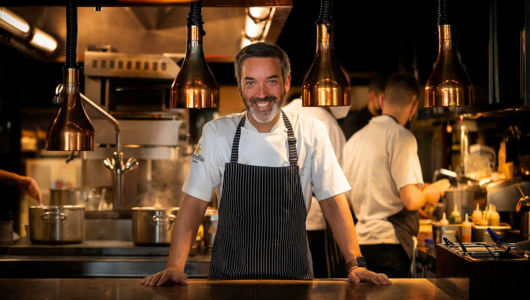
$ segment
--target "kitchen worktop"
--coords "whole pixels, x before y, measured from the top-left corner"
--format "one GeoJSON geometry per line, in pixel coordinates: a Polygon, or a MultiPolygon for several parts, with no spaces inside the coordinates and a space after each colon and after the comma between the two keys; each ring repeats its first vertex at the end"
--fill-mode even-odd
{"type": "MultiPolygon", "coordinates": [[[[53,247],[36,248],[40,251],[47,250],[41,254],[34,254],[16,255],[12,254],[0,255],[0,278],[75,278],[98,277],[142,277],[150,275],[164,269],[168,260],[168,255],[109,255],[110,248],[97,255],[88,255],[80,244],[75,248],[71,248],[72,252],[82,250],[82,255],[51,255],[58,250],[53,247]]],[[[185,271],[189,277],[204,278],[208,276],[210,260],[210,250],[200,249],[196,256],[188,256],[185,271]]],[[[23,251],[35,251],[29,248],[23,251]]]]}
{"type": "Polygon", "coordinates": [[[394,279],[391,286],[377,286],[370,284],[355,285],[346,283],[344,279],[332,279],[308,281],[252,280],[238,281],[217,281],[190,279],[187,286],[180,286],[148,287],[139,285],[140,279],[0,279],[0,294],[4,300],[13,299],[137,299],[205,300],[214,299],[222,300],[247,299],[257,300],[264,299],[283,300],[330,299],[384,299],[388,300],[397,299],[461,299],[455,295],[448,294],[436,286],[436,280],[418,279],[394,279]]]}

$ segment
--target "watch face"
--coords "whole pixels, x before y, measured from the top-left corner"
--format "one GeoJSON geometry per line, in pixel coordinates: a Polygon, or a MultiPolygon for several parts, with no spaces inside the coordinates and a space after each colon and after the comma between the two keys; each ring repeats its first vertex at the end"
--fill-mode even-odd
{"type": "Polygon", "coordinates": [[[364,257],[359,257],[357,258],[358,266],[361,267],[365,267],[367,266],[366,261],[364,257]]]}

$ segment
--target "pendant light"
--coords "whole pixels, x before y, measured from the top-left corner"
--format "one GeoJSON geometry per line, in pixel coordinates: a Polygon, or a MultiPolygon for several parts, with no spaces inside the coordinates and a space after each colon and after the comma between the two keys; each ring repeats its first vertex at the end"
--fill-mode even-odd
{"type": "Polygon", "coordinates": [[[333,43],[333,35],[332,0],[321,0],[321,9],[319,18],[317,21],[317,44],[316,55],[313,63],[303,82],[302,92],[303,106],[350,106],[349,93],[350,87],[348,78],[336,59],[333,43]]]}
{"type": "Polygon", "coordinates": [[[451,18],[451,8],[449,0],[439,0],[438,13],[439,49],[439,54],[433,70],[427,83],[425,89],[425,107],[460,107],[473,105],[474,97],[472,84],[467,74],[464,70],[457,55],[452,35],[451,18]]]}
{"type": "Polygon", "coordinates": [[[93,151],[95,145],[94,128],[85,110],[81,101],[79,86],[79,67],[77,64],[77,4],[76,0],[67,0],[66,9],[67,34],[66,41],[66,61],[64,71],[63,89],[60,93],[62,102],[55,118],[48,128],[46,135],[46,150],[51,151],[93,151]]]}
{"type": "Polygon", "coordinates": [[[171,90],[171,108],[218,108],[219,102],[219,89],[216,81],[205,60],[203,49],[203,37],[205,33],[203,29],[203,22],[201,13],[202,1],[190,2],[190,11],[187,20],[187,46],[186,53],[183,64],[173,83],[171,90]]]}

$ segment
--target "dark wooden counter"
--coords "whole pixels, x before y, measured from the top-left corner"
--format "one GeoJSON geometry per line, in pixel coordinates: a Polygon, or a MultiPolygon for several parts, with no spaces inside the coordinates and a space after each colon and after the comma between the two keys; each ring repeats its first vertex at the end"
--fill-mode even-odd
{"type": "Polygon", "coordinates": [[[2,300],[15,299],[96,299],[100,300],[111,299],[136,299],[207,300],[211,299],[222,300],[247,299],[254,300],[296,300],[317,299],[321,300],[358,299],[383,299],[387,300],[398,299],[436,299],[441,300],[453,298],[438,288],[427,279],[394,279],[392,286],[377,286],[370,284],[355,285],[346,283],[344,279],[336,279],[305,281],[221,281],[199,280],[190,279],[187,286],[180,286],[148,287],[139,285],[140,279],[0,279],[0,293],[2,300]]]}

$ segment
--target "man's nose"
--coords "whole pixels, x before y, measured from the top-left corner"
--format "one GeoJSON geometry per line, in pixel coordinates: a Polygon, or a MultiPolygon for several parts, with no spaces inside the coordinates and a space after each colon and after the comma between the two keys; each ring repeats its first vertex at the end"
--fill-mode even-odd
{"type": "Polygon", "coordinates": [[[267,87],[264,83],[262,84],[258,84],[255,97],[263,98],[269,95],[269,92],[267,87]]]}

